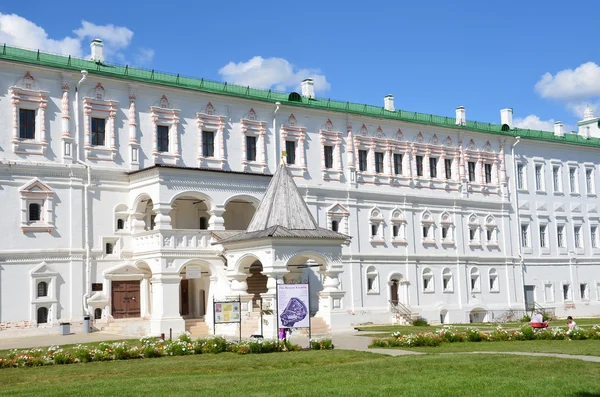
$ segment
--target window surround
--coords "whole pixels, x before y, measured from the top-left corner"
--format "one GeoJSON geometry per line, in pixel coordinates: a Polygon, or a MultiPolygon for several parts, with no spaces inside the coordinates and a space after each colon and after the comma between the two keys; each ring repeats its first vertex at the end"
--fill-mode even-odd
{"type": "Polygon", "coordinates": [[[393,244],[400,245],[408,245],[407,236],[407,222],[404,215],[404,211],[397,208],[392,211],[390,222],[391,240],[393,244]],[[394,236],[394,229],[397,228],[398,232],[397,236],[394,236]]]}
{"type": "Polygon", "coordinates": [[[108,94],[100,82],[83,98],[84,122],[85,139],[84,148],[87,159],[97,161],[115,161],[117,151],[116,142],[116,132],[115,125],[118,106],[118,102],[109,98],[108,94]],[[92,118],[105,119],[105,136],[104,145],[93,146],[91,136],[92,118]]]}
{"type": "Polygon", "coordinates": [[[572,232],[573,230],[573,247],[576,253],[584,253],[585,246],[584,241],[584,235],[583,237],[584,231],[583,224],[581,223],[575,223],[574,222],[572,232]]]}
{"type": "Polygon", "coordinates": [[[547,220],[539,221],[538,235],[539,233],[539,249],[541,253],[546,254],[550,254],[550,243],[549,245],[550,238],[549,234],[550,228],[547,220]]]}
{"type": "Polygon", "coordinates": [[[486,238],[486,246],[492,248],[499,248],[499,230],[496,223],[495,219],[493,215],[488,215],[485,220],[486,238]],[[487,240],[487,233],[489,230],[491,233],[491,239],[487,240]]]}
{"type": "Polygon", "coordinates": [[[434,220],[432,214],[426,209],[421,216],[421,225],[423,230],[422,241],[422,245],[435,245],[436,243],[435,239],[434,226],[434,220]],[[427,228],[427,234],[424,233],[425,228],[427,228]]]}
{"type": "MultiPolygon", "coordinates": [[[[198,154],[197,158],[199,167],[205,167],[223,169],[226,163],[225,154],[224,130],[226,125],[226,117],[218,114],[211,102],[208,102],[205,108],[196,113],[198,134],[198,154]],[[214,133],[214,157],[203,157],[203,132],[205,131],[214,133]]],[[[241,143],[243,147],[242,150],[245,156],[245,138],[241,143]]],[[[258,149],[260,150],[260,143],[257,142],[258,149]]]]}
{"type": "Polygon", "coordinates": [[[444,268],[442,272],[442,285],[443,293],[452,293],[454,292],[453,285],[453,274],[450,268],[444,268]]]}
{"type": "Polygon", "coordinates": [[[581,301],[588,301],[590,300],[589,285],[587,282],[580,282],[579,286],[580,298],[581,301]]]}
{"type": "Polygon", "coordinates": [[[179,144],[179,134],[178,130],[180,119],[180,110],[172,108],[166,96],[163,95],[156,105],[150,107],[153,130],[153,138],[154,142],[152,154],[154,162],[173,165],[178,164],[180,159],[179,144]],[[167,152],[158,152],[158,127],[159,125],[168,127],[169,135],[169,147],[167,152]]]}
{"type": "Polygon", "coordinates": [[[569,282],[563,281],[562,284],[562,293],[563,301],[566,302],[572,302],[573,300],[573,295],[571,285],[569,282]]]}
{"type": "Polygon", "coordinates": [[[491,293],[499,293],[500,291],[500,284],[498,272],[495,268],[491,268],[488,273],[489,277],[489,288],[491,293]]]}
{"type": "Polygon", "coordinates": [[[52,189],[36,178],[19,189],[21,205],[21,222],[20,226],[23,233],[34,232],[46,232],[50,233],[55,229],[54,220],[54,205],[53,201],[55,193],[52,189]],[[29,204],[40,204],[40,219],[37,221],[29,221],[29,204]]]}
{"type": "Polygon", "coordinates": [[[549,281],[550,280],[545,280],[544,283],[544,297],[545,303],[554,303],[555,301],[555,295],[554,286],[553,282],[549,281]]]}
{"type": "Polygon", "coordinates": [[[468,144],[463,150],[463,158],[464,180],[467,181],[470,186],[480,187],[484,190],[498,187],[500,183],[499,176],[499,164],[502,159],[499,159],[500,154],[493,151],[489,140],[479,151],[475,146],[475,142],[471,139],[468,144]],[[491,164],[491,183],[486,183],[485,174],[485,164],[491,164]],[[475,162],[474,177],[473,181],[469,181],[469,162],[475,162]]]}
{"type": "Polygon", "coordinates": [[[481,242],[481,229],[479,219],[475,213],[469,216],[468,222],[468,226],[469,234],[468,243],[469,247],[473,248],[477,247],[481,247],[482,243],[481,242]],[[472,230],[474,231],[474,237],[472,240],[470,235],[472,230]]]}
{"type": "Polygon", "coordinates": [[[297,177],[304,177],[307,171],[307,165],[305,152],[306,152],[305,142],[306,138],[306,128],[299,126],[297,121],[294,115],[291,113],[286,123],[282,123],[280,127],[280,146],[282,149],[286,147],[286,141],[296,141],[295,150],[295,164],[288,164],[287,168],[291,175],[297,177]]]}
{"type": "Polygon", "coordinates": [[[370,242],[373,244],[384,244],[385,242],[383,230],[384,225],[384,221],[383,216],[380,210],[375,206],[371,211],[369,219],[370,242]],[[375,226],[377,231],[374,236],[372,231],[375,226]]]}
{"type": "Polygon", "coordinates": [[[328,181],[340,181],[342,174],[342,158],[341,153],[342,133],[338,131],[335,131],[334,126],[329,118],[321,130],[319,130],[319,134],[321,146],[321,171],[323,180],[328,181]],[[329,146],[333,147],[333,159],[331,168],[326,168],[325,151],[325,146],[329,146]]]}
{"type": "Polygon", "coordinates": [[[8,91],[12,106],[13,128],[13,134],[11,142],[13,145],[13,151],[15,154],[28,155],[45,155],[48,144],[50,138],[47,134],[46,111],[48,104],[49,96],[49,92],[41,90],[34,78],[28,71],[14,86],[9,87],[8,91]],[[20,121],[19,110],[22,109],[35,110],[35,139],[20,139],[20,121]]]}
{"type": "Polygon", "coordinates": [[[589,163],[585,163],[584,165],[586,182],[586,195],[589,197],[596,197],[596,191],[595,174],[596,174],[594,165],[589,163]],[[590,173],[591,177],[591,178],[588,184],[588,173],[590,173]]]}
{"type": "Polygon", "coordinates": [[[348,235],[348,220],[350,213],[348,209],[342,205],[337,203],[327,209],[327,228],[331,229],[332,224],[333,220],[338,222],[338,232],[344,234],[348,235]]]}
{"type": "Polygon", "coordinates": [[[577,163],[571,162],[567,162],[567,165],[569,173],[568,175],[569,181],[569,191],[571,196],[579,196],[580,194],[579,179],[579,166],[577,163]],[[574,178],[573,183],[571,183],[571,171],[574,171],[574,178]]]}
{"type": "Polygon", "coordinates": [[[51,325],[57,323],[57,307],[58,303],[57,294],[57,279],[60,274],[53,269],[44,262],[43,262],[30,271],[30,298],[31,302],[30,315],[30,320],[32,324],[37,324],[37,312],[39,308],[44,307],[48,309],[48,318],[47,325],[51,325]],[[38,288],[38,284],[41,282],[46,282],[48,287],[46,296],[40,297],[37,296],[38,288]]]}
{"type": "Polygon", "coordinates": [[[546,194],[545,171],[545,163],[543,159],[534,158],[533,162],[534,166],[533,168],[534,176],[534,184],[535,190],[537,194],[546,194]],[[537,175],[538,169],[540,171],[539,180],[537,175]]]}
{"type": "Polygon", "coordinates": [[[480,293],[481,291],[481,287],[480,283],[481,283],[479,271],[477,267],[472,267],[470,270],[470,281],[469,288],[472,293],[480,293]]]}
{"type": "Polygon", "coordinates": [[[248,114],[240,120],[242,137],[241,148],[242,157],[241,158],[244,171],[261,172],[266,172],[266,149],[265,136],[267,123],[263,121],[258,121],[257,116],[253,108],[251,108],[248,114]],[[255,161],[248,161],[247,159],[246,136],[254,136],[257,140],[256,146],[257,152],[255,161]]]}
{"type": "Polygon", "coordinates": [[[368,295],[374,295],[379,294],[379,276],[377,271],[374,266],[368,266],[365,273],[365,288],[368,295]],[[371,284],[371,288],[369,290],[369,284],[371,284]]]}
{"type": "Polygon", "coordinates": [[[421,275],[422,277],[422,292],[425,293],[435,293],[435,282],[433,273],[431,269],[429,268],[424,268],[421,275]]]}
{"type": "Polygon", "coordinates": [[[530,223],[526,222],[520,222],[519,236],[522,248],[525,249],[531,249],[531,234],[530,223]]]}
{"type": "Polygon", "coordinates": [[[517,190],[523,192],[527,192],[527,185],[528,187],[527,180],[527,165],[523,162],[517,162],[515,173],[515,177],[517,178],[517,190]],[[523,172],[519,172],[519,169],[523,170],[521,171],[523,172]]]}
{"type": "Polygon", "coordinates": [[[564,195],[564,192],[562,176],[562,162],[558,160],[552,160],[550,161],[552,168],[552,183],[553,193],[556,195],[564,195]],[[555,171],[556,173],[556,182],[555,179],[555,171]]]}
{"type": "Polygon", "coordinates": [[[590,246],[591,250],[595,252],[599,250],[600,250],[600,235],[599,237],[600,230],[599,225],[596,223],[591,223],[590,226],[590,246]]]}
{"type": "Polygon", "coordinates": [[[445,239],[442,233],[440,236],[442,245],[451,246],[455,246],[455,227],[452,216],[446,211],[440,215],[440,224],[442,228],[447,228],[447,233],[445,239]]]}

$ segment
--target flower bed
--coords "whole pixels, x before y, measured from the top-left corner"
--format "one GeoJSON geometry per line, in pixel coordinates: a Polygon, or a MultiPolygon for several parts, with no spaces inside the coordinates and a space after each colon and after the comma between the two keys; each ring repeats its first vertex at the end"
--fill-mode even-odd
{"type": "Polygon", "coordinates": [[[600,326],[596,325],[590,328],[577,328],[572,331],[571,336],[567,334],[564,329],[557,327],[542,329],[534,329],[529,325],[524,325],[520,330],[512,331],[506,330],[499,326],[493,332],[482,332],[475,328],[468,328],[463,332],[459,332],[453,327],[445,326],[433,332],[426,332],[414,334],[403,335],[398,332],[387,338],[374,338],[369,347],[373,348],[400,347],[420,347],[427,346],[434,347],[439,346],[443,343],[470,342],[486,342],[509,341],[538,340],[562,340],[569,339],[573,340],[600,339],[600,326]]]}
{"type": "MultiPolygon", "coordinates": [[[[281,340],[261,340],[255,339],[239,342],[231,342],[222,337],[202,338],[194,341],[187,335],[182,335],[179,339],[171,341],[164,341],[155,338],[145,337],[134,343],[128,342],[101,343],[94,347],[90,348],[84,345],[78,345],[69,349],[64,349],[57,346],[51,346],[47,349],[37,348],[25,350],[12,349],[6,357],[0,357],[0,368],[27,367],[49,365],[59,365],[100,361],[139,359],[156,358],[166,356],[176,356],[200,354],[214,354],[226,352],[231,352],[241,354],[252,354],[295,351],[303,350],[300,346],[281,340]]],[[[330,339],[323,339],[319,340],[311,340],[311,348],[316,349],[334,349],[330,339]]]]}

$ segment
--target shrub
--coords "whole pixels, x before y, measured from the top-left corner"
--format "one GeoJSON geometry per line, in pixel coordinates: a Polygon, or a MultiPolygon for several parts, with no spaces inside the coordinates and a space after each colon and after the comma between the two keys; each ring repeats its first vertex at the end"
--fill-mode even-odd
{"type": "Polygon", "coordinates": [[[115,360],[125,360],[129,358],[129,353],[128,351],[129,347],[127,343],[123,342],[117,342],[110,345],[109,349],[112,350],[113,355],[115,360]]]}
{"type": "Polygon", "coordinates": [[[542,312],[543,321],[547,321],[554,320],[554,317],[549,313],[544,312],[543,314],[542,312]]]}
{"type": "Polygon", "coordinates": [[[520,321],[523,322],[529,322],[531,321],[531,317],[529,315],[525,314],[521,319],[520,321]]]}
{"type": "Polygon", "coordinates": [[[465,332],[466,333],[466,337],[469,342],[480,342],[486,339],[484,334],[477,329],[473,328],[467,328],[465,332]]]}
{"type": "Polygon", "coordinates": [[[59,349],[52,353],[52,359],[55,364],[60,365],[69,364],[73,362],[73,358],[67,353],[66,353],[61,349],[59,349]]]}
{"type": "Polygon", "coordinates": [[[508,341],[510,338],[511,334],[499,325],[489,336],[489,340],[492,341],[508,341]]]}
{"type": "Polygon", "coordinates": [[[573,340],[584,340],[588,339],[588,334],[584,329],[580,328],[575,328],[571,331],[570,338],[573,340]]]}
{"type": "Polygon", "coordinates": [[[415,326],[429,326],[428,322],[423,318],[418,318],[414,320],[413,319],[412,325],[415,326]]]}
{"type": "Polygon", "coordinates": [[[90,351],[87,346],[77,345],[74,350],[73,353],[76,359],[80,360],[78,361],[84,363],[92,361],[92,354],[90,351]]]}
{"type": "Polygon", "coordinates": [[[213,353],[213,354],[225,352],[228,350],[228,344],[224,337],[214,337],[203,340],[202,349],[202,353],[213,353]]]}
{"type": "Polygon", "coordinates": [[[310,346],[312,350],[330,350],[334,348],[334,346],[331,338],[324,337],[326,338],[312,339],[310,341],[310,346]]]}

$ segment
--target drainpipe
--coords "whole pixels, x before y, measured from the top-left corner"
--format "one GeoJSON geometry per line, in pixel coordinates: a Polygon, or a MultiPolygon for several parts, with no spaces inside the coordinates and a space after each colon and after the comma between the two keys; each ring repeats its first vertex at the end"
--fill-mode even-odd
{"type": "Polygon", "coordinates": [[[277,133],[276,124],[276,115],[280,107],[281,103],[279,102],[275,102],[276,107],[273,113],[272,125],[273,133],[273,138],[274,140],[273,145],[274,151],[273,155],[274,161],[274,167],[272,171],[274,173],[277,168],[278,168],[279,162],[281,156],[278,153],[278,145],[280,141],[279,137],[277,133]]]}
{"type": "Polygon", "coordinates": [[[76,86],[75,99],[75,134],[77,155],[76,162],[86,168],[87,180],[84,186],[84,233],[85,257],[86,291],[82,298],[83,309],[86,315],[91,315],[89,308],[87,304],[87,300],[91,295],[91,247],[90,236],[89,213],[89,188],[91,184],[91,169],[89,165],[80,159],[80,143],[79,118],[79,87],[83,81],[87,78],[88,72],[84,70],[81,71],[82,77],[76,86]]]}
{"type": "Polygon", "coordinates": [[[523,301],[523,305],[525,308],[524,273],[524,265],[523,250],[520,232],[520,224],[519,205],[518,201],[517,168],[517,164],[515,154],[515,148],[520,141],[520,136],[517,136],[515,141],[512,145],[511,149],[511,153],[513,165],[513,185],[514,193],[515,211],[515,215],[517,226],[517,237],[518,243],[517,245],[518,249],[519,263],[521,267],[521,281],[522,283],[521,294],[523,301]]]}

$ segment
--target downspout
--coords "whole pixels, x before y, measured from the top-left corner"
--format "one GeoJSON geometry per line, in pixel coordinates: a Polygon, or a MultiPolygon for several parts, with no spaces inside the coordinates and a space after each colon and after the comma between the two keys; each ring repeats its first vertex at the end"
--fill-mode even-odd
{"type": "Polygon", "coordinates": [[[89,210],[89,188],[91,184],[91,169],[89,165],[80,159],[80,146],[79,109],[79,86],[86,80],[88,72],[84,70],[81,72],[82,76],[81,80],[77,83],[75,90],[75,129],[76,149],[77,153],[76,162],[82,165],[86,168],[87,177],[87,181],[84,185],[84,231],[85,259],[85,268],[86,282],[85,293],[82,298],[82,303],[85,314],[91,315],[89,308],[87,304],[87,300],[91,295],[91,248],[90,239],[89,210]]]}
{"type": "Polygon", "coordinates": [[[520,141],[520,136],[516,136],[516,141],[512,144],[511,153],[513,165],[513,187],[514,191],[515,213],[517,228],[516,226],[518,245],[517,243],[518,250],[519,262],[521,269],[521,283],[522,281],[521,295],[523,302],[525,308],[524,271],[524,263],[522,243],[521,239],[520,230],[520,217],[519,210],[517,177],[517,167],[515,153],[515,148],[520,141]]]}
{"type": "Polygon", "coordinates": [[[273,172],[274,173],[278,166],[281,155],[278,152],[278,145],[280,141],[279,137],[277,133],[276,124],[276,115],[280,107],[281,103],[279,102],[275,102],[276,107],[273,113],[272,125],[273,133],[274,144],[273,145],[274,150],[273,157],[274,161],[273,172]]]}

